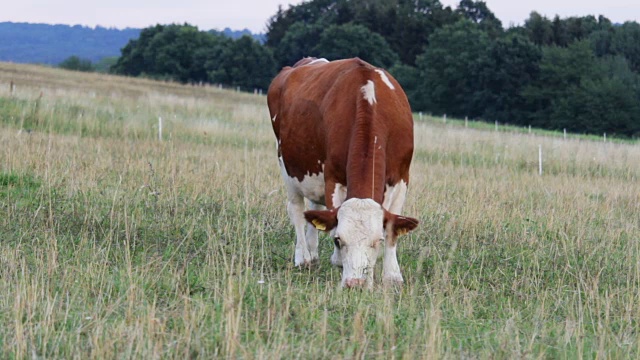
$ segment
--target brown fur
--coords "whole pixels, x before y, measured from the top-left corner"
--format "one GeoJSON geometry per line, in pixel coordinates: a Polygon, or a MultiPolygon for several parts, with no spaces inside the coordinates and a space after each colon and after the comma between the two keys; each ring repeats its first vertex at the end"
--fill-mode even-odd
{"type": "Polygon", "coordinates": [[[325,194],[325,204],[329,209],[333,208],[332,195],[336,182],[347,186],[347,198],[371,198],[382,205],[386,184],[394,185],[403,179],[408,185],[410,164],[413,152],[413,122],[411,110],[405,94],[397,81],[386,73],[395,90],[390,89],[382,80],[375,67],[357,58],[308,65],[313,59],[305,58],[292,67],[285,67],[274,79],[268,91],[268,104],[271,116],[274,133],[279,141],[278,154],[282,156],[287,173],[301,181],[306,174],[317,174],[323,171],[319,161],[324,164],[325,194]],[[363,97],[361,89],[369,80],[374,82],[377,102],[370,104],[363,97]]]}

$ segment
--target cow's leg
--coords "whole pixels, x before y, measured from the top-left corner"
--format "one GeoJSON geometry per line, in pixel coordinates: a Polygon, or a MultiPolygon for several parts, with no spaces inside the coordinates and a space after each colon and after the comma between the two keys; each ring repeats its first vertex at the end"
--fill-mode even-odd
{"type": "Polygon", "coordinates": [[[288,202],[287,203],[287,211],[291,222],[294,227],[296,235],[296,240],[294,258],[294,262],[295,266],[306,266],[310,264],[311,258],[305,237],[305,228],[307,223],[304,217],[305,205],[303,196],[298,186],[300,184],[293,178],[288,175],[282,155],[278,159],[283,179],[286,186],[288,202]]]}
{"type": "Polygon", "coordinates": [[[310,265],[312,260],[308,245],[305,236],[305,228],[307,223],[304,217],[305,206],[303,196],[296,194],[290,194],[287,208],[288,214],[295,229],[296,235],[296,240],[294,260],[295,266],[306,266],[310,265]]]}
{"type": "MultiPolygon", "coordinates": [[[[311,260],[311,262],[317,262],[319,258],[318,251],[318,238],[319,232],[314,225],[307,223],[306,236],[306,240],[311,260]]],[[[312,210],[324,210],[325,208],[323,205],[317,204],[311,201],[309,203],[309,208],[312,210]]]]}
{"type": "MultiPolygon", "coordinates": [[[[346,186],[329,179],[327,179],[325,183],[325,193],[332,195],[326,198],[328,208],[337,208],[343,203],[346,198],[346,186]]],[[[331,263],[335,266],[342,267],[342,259],[340,254],[340,250],[334,245],[334,250],[331,256],[331,263]]],[[[336,229],[332,229],[330,233],[332,240],[335,236],[336,229]]]]}
{"type": "MultiPolygon", "coordinates": [[[[385,249],[383,263],[383,283],[396,283],[400,284],[403,283],[403,279],[397,258],[396,248],[397,244],[397,238],[392,231],[386,231],[385,240],[385,249]]],[[[385,200],[383,205],[392,213],[397,214],[401,214],[407,190],[406,182],[402,181],[392,186],[388,186],[385,192],[385,200]]]]}

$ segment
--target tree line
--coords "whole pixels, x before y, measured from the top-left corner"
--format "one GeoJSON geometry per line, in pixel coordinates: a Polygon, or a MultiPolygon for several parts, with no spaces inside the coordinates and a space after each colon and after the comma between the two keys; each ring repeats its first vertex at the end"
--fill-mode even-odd
{"type": "Polygon", "coordinates": [[[114,73],[188,82],[220,83],[248,90],[266,88],[279,69],[307,56],[323,57],[329,60],[357,56],[375,65],[387,68],[404,87],[414,111],[519,125],[597,134],[605,133],[625,137],[640,137],[640,25],[634,21],[616,25],[601,15],[550,19],[535,12],[520,26],[505,28],[483,1],[461,0],[456,9],[445,7],[437,0],[313,0],[285,9],[281,8],[268,20],[265,44],[246,36],[235,40],[214,31],[205,32],[187,24],[159,25],[142,30],[139,39],[131,40],[122,50],[122,55],[111,68],[114,73]]]}

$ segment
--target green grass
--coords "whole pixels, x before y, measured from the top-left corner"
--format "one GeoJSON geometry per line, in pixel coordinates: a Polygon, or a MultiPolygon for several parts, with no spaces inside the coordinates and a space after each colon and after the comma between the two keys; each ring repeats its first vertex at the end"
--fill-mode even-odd
{"type": "Polygon", "coordinates": [[[321,265],[311,270],[298,270],[292,265],[294,229],[290,226],[264,97],[206,88],[0,63],[0,354],[0,358],[431,358],[635,358],[639,357],[640,272],[640,152],[637,143],[615,143],[533,134],[464,127],[464,123],[416,122],[416,145],[410,189],[404,213],[421,219],[420,227],[399,241],[399,262],[406,282],[402,288],[375,287],[374,291],[347,291],[339,288],[340,271],[329,264],[333,243],[323,236],[320,246],[321,265]],[[157,141],[157,116],[164,118],[164,142],[157,141]],[[542,145],[544,173],[538,176],[538,145],[542,145]],[[27,124],[37,102],[38,121],[27,124]],[[18,88],[12,95],[7,88],[12,79],[18,88]]]}

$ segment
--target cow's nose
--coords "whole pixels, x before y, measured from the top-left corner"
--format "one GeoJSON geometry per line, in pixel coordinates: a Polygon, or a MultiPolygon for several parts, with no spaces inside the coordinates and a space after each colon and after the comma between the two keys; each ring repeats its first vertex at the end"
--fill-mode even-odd
{"type": "Polygon", "coordinates": [[[360,288],[364,286],[366,281],[366,279],[362,278],[351,278],[345,280],[345,287],[348,288],[360,288]]]}

